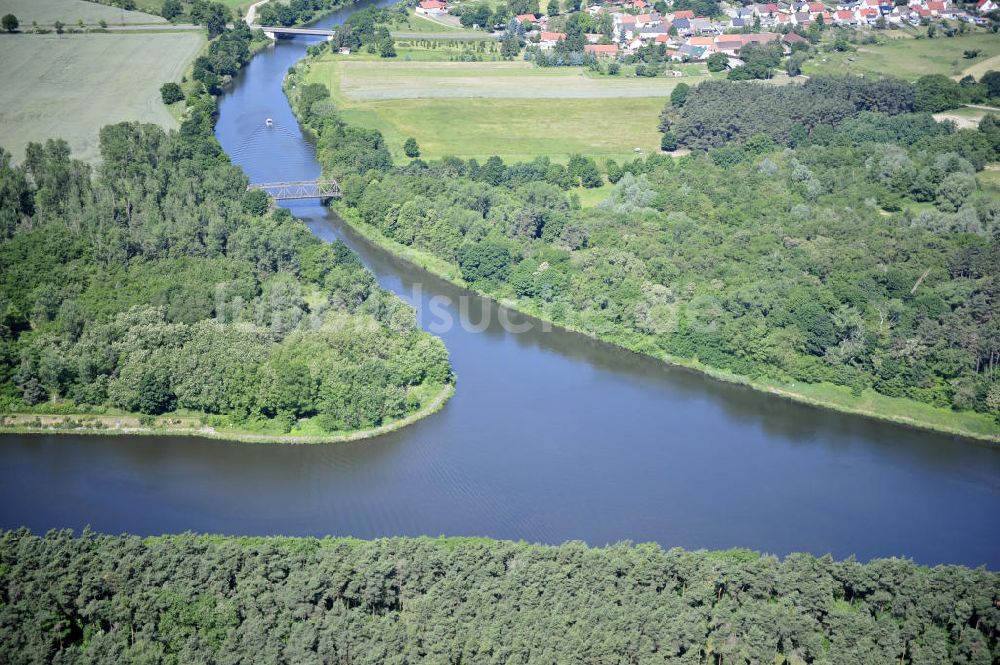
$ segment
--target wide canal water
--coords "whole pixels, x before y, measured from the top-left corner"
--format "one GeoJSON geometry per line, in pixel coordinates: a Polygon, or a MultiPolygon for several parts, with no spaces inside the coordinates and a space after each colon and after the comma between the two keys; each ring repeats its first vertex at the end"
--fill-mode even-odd
{"type": "MultiPolygon", "coordinates": [[[[511,333],[499,323],[498,308],[373,248],[322,207],[305,201],[288,206],[321,238],[345,240],[361,257],[385,287],[421,309],[423,326],[440,320],[429,311],[430,298],[445,297],[455,304],[442,308],[458,320],[460,298],[465,297],[472,322],[490,321],[480,333],[457,324],[442,334],[459,378],[456,395],[440,413],[394,434],[350,444],[299,446],[231,443],[182,437],[4,436],[0,441],[0,527],[64,528],[145,534],[186,531],[255,535],[423,535],[484,536],[552,543],[578,538],[596,546],[627,539],[694,548],[748,547],[778,554],[801,551],[845,557],[907,556],[926,563],[954,562],[1000,569],[1000,448],[798,405],[677,369],[558,330],[511,333]]],[[[254,182],[315,178],[320,172],[311,144],[302,136],[281,89],[282,78],[312,40],[284,40],[253,59],[221,102],[217,138],[254,182]]],[[[350,15],[348,9],[319,23],[334,26],[350,15]]]]}

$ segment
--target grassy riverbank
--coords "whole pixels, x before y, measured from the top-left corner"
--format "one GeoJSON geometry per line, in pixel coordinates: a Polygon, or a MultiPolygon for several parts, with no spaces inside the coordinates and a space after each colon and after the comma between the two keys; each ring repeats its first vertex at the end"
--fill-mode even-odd
{"type": "Polygon", "coordinates": [[[988,415],[971,412],[958,412],[909,399],[888,397],[868,388],[857,395],[850,388],[827,383],[788,383],[765,378],[751,378],[708,366],[693,359],[681,358],[650,352],[648,342],[641,334],[626,338],[598,334],[580,327],[552,321],[550,315],[529,301],[521,299],[498,299],[491,293],[474,289],[461,276],[459,267],[419,249],[402,245],[386,237],[375,228],[361,221],[353,210],[338,204],[335,209],[344,221],[375,245],[406,261],[458,286],[472,290],[482,296],[496,300],[502,304],[542,320],[549,321],[560,327],[670,364],[695,370],[718,380],[741,385],[793,401],[848,414],[864,416],[917,428],[986,441],[1000,442],[1000,425],[988,415]]]}
{"type": "Polygon", "coordinates": [[[29,434],[66,434],[168,436],[187,436],[252,443],[323,444],[362,440],[395,431],[438,412],[454,393],[454,384],[439,386],[419,386],[421,407],[405,417],[389,421],[378,427],[360,430],[339,432],[323,432],[310,422],[299,423],[288,433],[276,431],[270,422],[257,422],[255,427],[233,423],[224,417],[204,415],[179,415],[171,414],[155,417],[129,413],[99,414],[80,412],[57,414],[39,412],[0,414],[0,434],[24,433],[29,434]]]}

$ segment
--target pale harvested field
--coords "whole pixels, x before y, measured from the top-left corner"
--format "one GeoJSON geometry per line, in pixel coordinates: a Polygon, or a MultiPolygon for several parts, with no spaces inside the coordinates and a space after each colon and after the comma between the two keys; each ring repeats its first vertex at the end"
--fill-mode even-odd
{"type": "Polygon", "coordinates": [[[536,68],[525,62],[471,63],[449,62],[398,62],[344,61],[338,63],[338,88],[341,95],[352,101],[374,101],[394,99],[471,98],[578,99],[667,97],[681,80],[691,84],[701,81],[701,77],[616,78],[587,76],[580,68],[536,68]]]}
{"type": "Polygon", "coordinates": [[[48,26],[56,21],[60,21],[68,26],[75,26],[80,18],[87,25],[97,25],[100,20],[105,20],[109,26],[127,24],[167,23],[162,17],[135,11],[122,11],[121,9],[82,0],[0,0],[0,15],[13,14],[19,19],[21,31],[30,29],[33,21],[42,26],[48,26]]]}
{"type": "Polygon", "coordinates": [[[967,68],[959,75],[954,78],[960,78],[967,75],[971,75],[978,80],[987,72],[991,70],[1000,71],[1000,55],[996,55],[967,68]]]}
{"type": "Polygon", "coordinates": [[[104,125],[125,120],[134,120],[159,124],[165,127],[176,127],[176,122],[160,100],[159,87],[165,82],[178,80],[204,43],[202,34],[187,33],[55,35],[17,35],[0,37],[0,112],[0,145],[13,154],[16,162],[22,160],[28,142],[40,142],[50,138],[63,138],[68,141],[76,157],[94,162],[99,156],[97,146],[98,130],[104,125]]]}

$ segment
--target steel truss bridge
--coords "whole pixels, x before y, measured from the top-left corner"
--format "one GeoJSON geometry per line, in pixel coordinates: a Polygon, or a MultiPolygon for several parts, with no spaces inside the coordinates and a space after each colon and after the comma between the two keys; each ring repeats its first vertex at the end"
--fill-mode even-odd
{"type": "Polygon", "coordinates": [[[261,190],[274,200],[287,200],[321,198],[319,199],[340,198],[341,194],[338,181],[332,180],[300,181],[276,182],[251,184],[247,190],[261,190]]]}

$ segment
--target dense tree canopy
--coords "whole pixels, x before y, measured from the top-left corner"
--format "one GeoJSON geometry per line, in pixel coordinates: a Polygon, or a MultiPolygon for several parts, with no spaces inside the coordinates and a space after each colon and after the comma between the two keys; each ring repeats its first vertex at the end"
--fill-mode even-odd
{"type": "Polygon", "coordinates": [[[802,84],[768,86],[747,82],[710,81],[684,91],[682,99],[675,99],[664,113],[661,130],[671,129],[684,147],[707,149],[720,146],[730,141],[743,141],[757,134],[766,134],[779,143],[793,146],[807,136],[819,131],[827,131],[862,112],[878,112],[890,115],[913,112],[916,108],[916,92],[910,84],[892,79],[865,79],[849,77],[815,77],[802,84]]]}
{"type": "Polygon", "coordinates": [[[903,559],[882,559],[865,564],[794,554],[783,560],[746,551],[688,552],[647,545],[591,549],[578,542],[551,548],[504,541],[428,539],[351,540],[347,539],[225,538],[187,535],[145,538],[52,532],[42,539],[23,530],[0,534],[0,639],[7,662],[131,662],[406,663],[681,663],[718,665],[768,663],[829,665],[944,664],[990,665],[998,659],[1000,577],[995,573],[952,566],[925,568],[903,559]]]}

